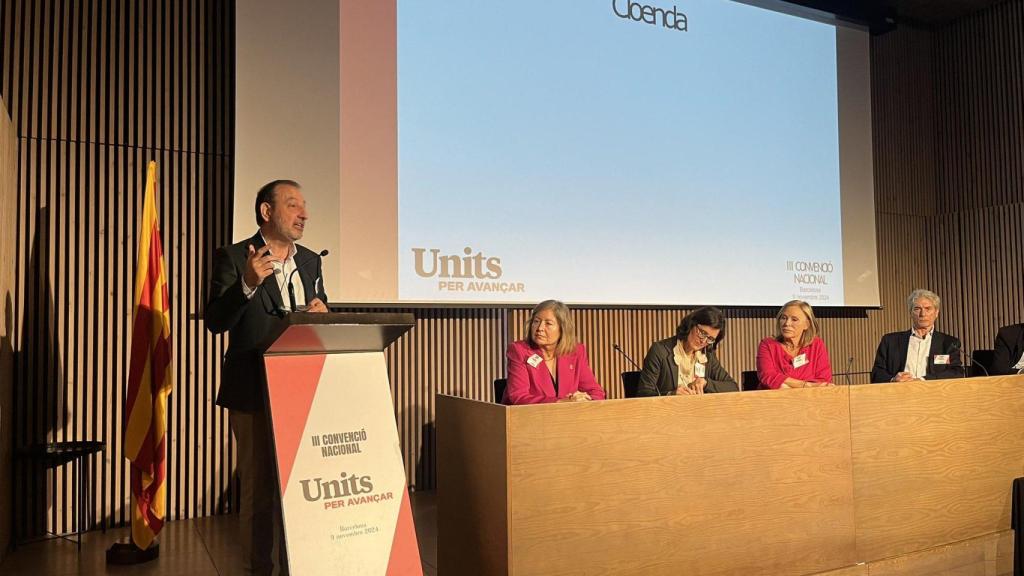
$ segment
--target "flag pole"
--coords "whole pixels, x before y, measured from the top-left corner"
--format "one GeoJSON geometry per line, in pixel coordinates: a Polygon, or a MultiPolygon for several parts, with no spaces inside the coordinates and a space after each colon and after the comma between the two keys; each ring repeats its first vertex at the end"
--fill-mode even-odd
{"type": "Polygon", "coordinates": [[[130,461],[131,515],[131,538],[126,542],[115,542],[107,551],[106,564],[121,565],[147,562],[159,557],[158,535],[164,525],[167,494],[165,472],[167,432],[166,417],[167,398],[172,388],[170,317],[166,270],[156,207],[156,162],[150,161],[147,168],[134,291],[129,379],[124,405],[124,455],[130,461]]]}

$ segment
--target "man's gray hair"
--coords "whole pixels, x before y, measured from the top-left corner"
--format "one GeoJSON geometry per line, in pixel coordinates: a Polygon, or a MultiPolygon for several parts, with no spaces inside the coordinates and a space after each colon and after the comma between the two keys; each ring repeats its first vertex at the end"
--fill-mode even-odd
{"type": "Polygon", "coordinates": [[[916,301],[920,299],[925,299],[930,300],[937,310],[941,308],[941,298],[935,293],[926,289],[916,289],[908,296],[907,300],[908,310],[912,313],[916,301]]]}

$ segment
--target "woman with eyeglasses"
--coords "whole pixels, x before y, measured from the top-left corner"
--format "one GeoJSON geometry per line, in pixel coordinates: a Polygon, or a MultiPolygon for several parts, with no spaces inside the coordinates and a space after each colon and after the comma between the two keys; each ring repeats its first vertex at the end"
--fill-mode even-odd
{"type": "Polygon", "coordinates": [[[600,400],[605,398],[605,394],[590,369],[585,346],[577,341],[575,325],[569,308],[560,301],[548,300],[537,305],[533,310],[525,327],[527,336],[524,340],[514,342],[507,348],[507,385],[501,403],[512,405],[600,400]]]}
{"type": "Polygon", "coordinates": [[[828,350],[819,335],[820,329],[811,307],[806,301],[794,300],[783,305],[776,317],[776,332],[774,336],[764,338],[760,343],[757,355],[757,368],[761,389],[769,389],[813,387],[832,385],[832,374],[828,350]]]}
{"type": "Polygon", "coordinates": [[[644,359],[638,390],[638,396],[685,395],[737,391],[738,384],[721,365],[717,358],[716,351],[726,334],[726,319],[722,311],[714,307],[701,307],[686,315],[678,325],[675,337],[655,342],[650,348],[644,359]]]}

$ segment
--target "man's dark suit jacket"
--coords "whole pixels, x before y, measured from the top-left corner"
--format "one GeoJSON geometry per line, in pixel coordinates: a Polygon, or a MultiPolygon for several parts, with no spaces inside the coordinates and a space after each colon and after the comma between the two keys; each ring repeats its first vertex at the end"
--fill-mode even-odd
{"type": "MultiPolygon", "coordinates": [[[[958,378],[963,376],[961,354],[962,346],[958,339],[950,335],[934,330],[932,337],[925,379],[939,379],[958,378]],[[937,355],[949,355],[949,365],[936,365],[933,358],[937,355]]],[[[871,373],[871,383],[889,382],[906,367],[907,353],[912,331],[905,331],[886,334],[881,340],[876,353],[875,363],[871,373]]]]}
{"type": "MultiPolygon", "coordinates": [[[[672,394],[676,390],[678,383],[678,367],[675,362],[674,351],[677,339],[674,337],[655,342],[650,348],[644,359],[637,394],[639,396],[651,396],[672,394]]],[[[738,391],[739,387],[736,382],[721,365],[714,351],[709,349],[704,349],[708,360],[705,369],[706,393],[738,391]]]]}
{"type": "Polygon", "coordinates": [[[1000,328],[995,341],[995,351],[993,363],[993,374],[1014,374],[1018,372],[1012,368],[1021,358],[1024,353],[1024,324],[1016,324],[1000,328]]]}
{"type": "MultiPolygon", "coordinates": [[[[225,408],[247,412],[261,411],[264,407],[264,368],[259,347],[274,325],[283,314],[284,301],[274,274],[266,278],[249,300],[243,292],[242,281],[250,244],[257,250],[265,245],[262,236],[258,233],[249,239],[217,250],[215,254],[205,315],[206,326],[213,333],[229,332],[229,343],[224,359],[221,384],[216,403],[225,408]]],[[[321,257],[305,247],[296,245],[295,263],[308,301],[315,296],[326,304],[327,298],[323,288],[321,257]]]]}

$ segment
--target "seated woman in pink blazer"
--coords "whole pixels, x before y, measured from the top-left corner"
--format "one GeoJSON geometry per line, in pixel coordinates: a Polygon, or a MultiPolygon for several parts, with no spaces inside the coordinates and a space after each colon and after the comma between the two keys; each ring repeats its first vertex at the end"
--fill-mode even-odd
{"type": "Polygon", "coordinates": [[[506,352],[508,380],[502,403],[511,405],[598,400],[605,398],[605,393],[596,380],[589,365],[584,345],[577,342],[575,325],[568,307],[560,301],[548,300],[536,305],[526,326],[527,339],[513,342],[506,352]]]}
{"type": "Polygon", "coordinates": [[[769,389],[826,386],[832,384],[832,373],[827,348],[819,336],[820,328],[810,305],[804,301],[795,300],[785,303],[776,318],[776,335],[761,340],[757,355],[757,367],[760,388],[769,389]]]}

